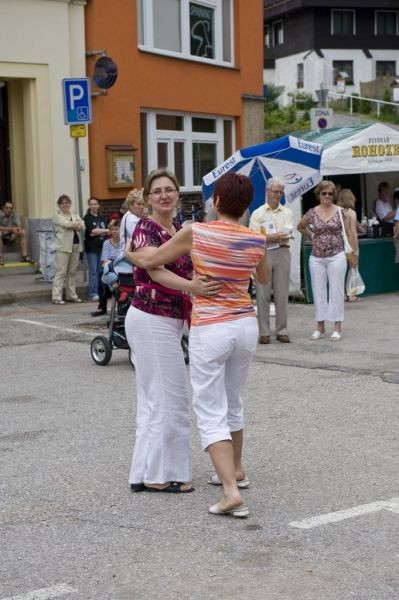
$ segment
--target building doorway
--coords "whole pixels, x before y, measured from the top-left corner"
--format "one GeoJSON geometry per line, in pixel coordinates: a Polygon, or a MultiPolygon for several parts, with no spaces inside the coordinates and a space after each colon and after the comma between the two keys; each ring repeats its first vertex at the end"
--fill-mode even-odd
{"type": "Polygon", "coordinates": [[[8,102],[7,83],[4,81],[0,81],[0,207],[7,200],[12,200],[11,188],[10,165],[9,130],[8,113],[8,102]]]}

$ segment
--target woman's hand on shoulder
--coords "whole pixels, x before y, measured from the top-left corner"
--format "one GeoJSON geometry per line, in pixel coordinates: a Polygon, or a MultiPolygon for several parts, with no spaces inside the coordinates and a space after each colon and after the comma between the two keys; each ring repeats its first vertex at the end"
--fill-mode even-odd
{"type": "Polygon", "coordinates": [[[201,275],[197,275],[191,280],[190,285],[190,292],[193,294],[198,296],[213,297],[217,296],[220,291],[222,285],[218,280],[209,279],[205,276],[201,275]]]}

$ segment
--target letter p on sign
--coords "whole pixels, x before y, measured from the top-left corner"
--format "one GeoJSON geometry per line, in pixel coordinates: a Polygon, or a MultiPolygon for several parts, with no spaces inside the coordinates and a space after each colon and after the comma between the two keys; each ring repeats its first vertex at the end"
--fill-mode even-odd
{"type": "Polygon", "coordinates": [[[70,125],[92,123],[92,118],[90,84],[89,78],[82,78],[78,79],[72,78],[62,80],[64,104],[64,110],[65,124],[70,125]]]}

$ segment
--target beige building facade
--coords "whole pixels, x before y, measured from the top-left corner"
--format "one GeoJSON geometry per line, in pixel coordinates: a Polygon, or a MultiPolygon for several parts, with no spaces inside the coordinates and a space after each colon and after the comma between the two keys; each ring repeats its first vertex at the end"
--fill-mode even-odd
{"type": "MultiPolygon", "coordinates": [[[[72,77],[85,77],[85,44],[84,11],[86,0],[0,0],[0,201],[13,200],[17,213],[27,221],[52,217],[58,196],[63,193],[70,195],[75,209],[78,209],[75,141],[70,136],[70,128],[64,122],[64,107],[62,87],[62,79],[72,77]]],[[[83,203],[84,207],[89,194],[89,175],[87,137],[79,139],[80,167],[83,203]]]]}

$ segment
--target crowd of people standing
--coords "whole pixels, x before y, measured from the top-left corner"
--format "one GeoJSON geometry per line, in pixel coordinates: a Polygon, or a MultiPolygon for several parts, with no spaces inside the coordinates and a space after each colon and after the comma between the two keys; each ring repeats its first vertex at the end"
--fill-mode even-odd
{"type": "MultiPolygon", "coordinates": [[[[172,171],[162,167],[148,174],[143,189],[129,192],[122,209],[109,220],[101,214],[99,201],[91,196],[84,219],[73,211],[71,198],[64,194],[58,198],[54,219],[56,267],[52,290],[52,303],[81,302],[76,290],[76,269],[84,248],[88,267],[88,299],[99,304],[92,316],[106,315],[110,290],[100,281],[104,266],[122,254],[132,264],[130,272],[134,288],[132,302],[125,319],[126,336],[135,358],[137,397],[136,433],[129,478],[131,492],[189,493],[195,490],[192,484],[191,435],[187,373],[181,343],[185,321],[190,323],[190,380],[193,393],[193,404],[203,447],[209,454],[214,469],[207,483],[224,488],[222,498],[207,508],[211,514],[247,517],[250,511],[242,496],[242,490],[249,487],[249,477],[242,461],[244,434],[244,387],[257,344],[271,344],[271,301],[275,306],[275,335],[278,343],[291,343],[288,331],[288,308],[291,259],[290,247],[294,226],[293,211],[283,203],[285,183],[277,178],[268,179],[265,188],[265,203],[250,214],[248,209],[253,197],[253,188],[248,177],[231,172],[220,177],[215,184],[212,205],[208,205],[205,223],[193,222],[183,227],[176,218],[179,196],[179,182],[172,171]],[[256,287],[256,308],[249,292],[253,279],[256,287]]],[[[297,231],[309,240],[312,247],[309,264],[314,302],[316,327],[310,335],[310,340],[318,340],[326,333],[327,323],[332,323],[331,342],[341,340],[345,301],[345,278],[348,268],[357,269],[359,260],[358,234],[365,234],[364,227],[358,223],[355,197],[350,189],[338,189],[332,181],[324,180],[313,191],[318,204],[306,212],[297,224],[297,231]]],[[[392,221],[395,233],[399,239],[399,209],[392,206],[386,183],[378,185],[378,197],[372,208],[382,223],[392,221]]],[[[10,233],[3,229],[2,240],[10,233]]]]}

